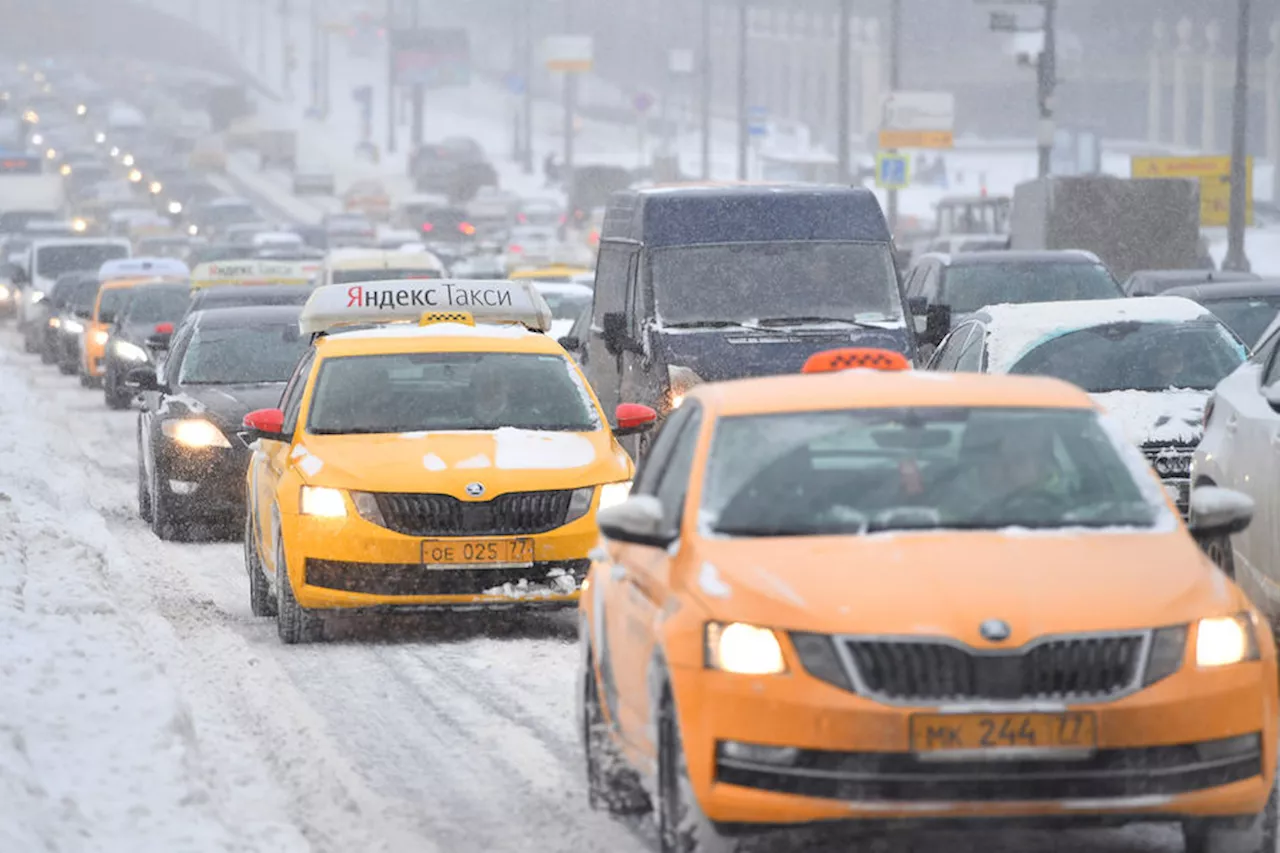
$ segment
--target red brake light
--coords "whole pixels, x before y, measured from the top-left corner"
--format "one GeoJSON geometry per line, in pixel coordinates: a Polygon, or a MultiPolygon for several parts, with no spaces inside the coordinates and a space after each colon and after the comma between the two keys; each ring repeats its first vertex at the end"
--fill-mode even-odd
{"type": "Polygon", "coordinates": [[[513,244],[508,247],[508,253],[515,254],[521,254],[523,251],[523,247],[517,244],[513,244]]]}
{"type": "Polygon", "coordinates": [[[469,236],[475,234],[476,230],[475,226],[466,222],[464,222],[458,225],[458,230],[462,233],[469,236]]]}
{"type": "Polygon", "coordinates": [[[174,330],[174,324],[167,322],[157,323],[154,329],[155,334],[172,334],[174,330]]]}
{"type": "Polygon", "coordinates": [[[520,213],[517,217],[519,223],[526,224],[528,220],[526,215],[524,213],[520,213]]]}
{"type": "Polygon", "coordinates": [[[431,232],[435,229],[433,223],[429,222],[424,222],[421,226],[421,230],[424,232],[431,232]]]}

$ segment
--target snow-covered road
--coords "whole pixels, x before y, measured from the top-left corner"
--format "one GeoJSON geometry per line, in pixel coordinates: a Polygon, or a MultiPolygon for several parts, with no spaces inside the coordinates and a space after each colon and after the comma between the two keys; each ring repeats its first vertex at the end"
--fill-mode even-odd
{"type": "MultiPolygon", "coordinates": [[[[334,642],[310,647],[282,647],[270,622],[251,616],[239,544],[159,542],[136,516],[134,413],[106,411],[99,392],[89,391],[25,354],[11,327],[0,337],[0,544],[0,851],[121,851],[286,853],[568,851],[623,853],[653,849],[649,827],[616,822],[587,809],[572,705],[575,653],[572,614],[474,622],[413,618],[390,625],[347,624],[334,642]]],[[[1096,834],[970,834],[863,848],[869,851],[1179,851],[1178,834],[1160,829],[1096,834]]]]}

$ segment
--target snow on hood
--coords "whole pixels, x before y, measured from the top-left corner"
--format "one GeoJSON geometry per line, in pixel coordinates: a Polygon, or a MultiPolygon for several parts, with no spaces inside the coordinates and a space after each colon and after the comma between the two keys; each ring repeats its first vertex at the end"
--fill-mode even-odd
{"type": "Polygon", "coordinates": [[[1031,350],[1047,341],[1075,331],[1127,321],[1179,324],[1212,315],[1208,310],[1191,300],[1180,297],[1146,297],[1138,299],[1134,298],[1064,302],[1005,304],[987,307],[982,311],[989,317],[987,338],[989,373],[1006,373],[1031,350]]]}
{"type": "Polygon", "coordinates": [[[495,455],[495,466],[500,469],[560,469],[581,468],[592,464],[596,459],[595,445],[586,437],[572,433],[536,431],[504,427],[494,431],[495,455]]]}
{"type": "Polygon", "coordinates": [[[1195,444],[1202,437],[1202,419],[1204,407],[1209,395],[1208,391],[1171,389],[1164,392],[1125,390],[1091,394],[1092,398],[1110,414],[1120,426],[1127,440],[1138,446],[1149,443],[1170,444],[1195,444]]]}

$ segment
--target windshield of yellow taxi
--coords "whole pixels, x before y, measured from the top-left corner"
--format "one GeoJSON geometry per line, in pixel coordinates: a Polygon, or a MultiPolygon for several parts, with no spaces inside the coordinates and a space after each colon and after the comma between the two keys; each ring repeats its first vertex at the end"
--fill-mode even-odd
{"type": "Polygon", "coordinates": [[[480,352],[446,353],[408,353],[326,358],[320,369],[307,429],[314,434],[393,433],[431,431],[518,429],[580,432],[600,429],[600,421],[584,385],[567,360],[558,355],[480,352]]]}
{"type": "Polygon", "coordinates": [[[728,417],[717,424],[709,459],[701,516],[714,532],[737,536],[834,535],[894,530],[1095,527],[1152,527],[1160,517],[1163,505],[1143,486],[1094,412],[1083,410],[982,408],[916,408],[826,411],[728,417]]]}

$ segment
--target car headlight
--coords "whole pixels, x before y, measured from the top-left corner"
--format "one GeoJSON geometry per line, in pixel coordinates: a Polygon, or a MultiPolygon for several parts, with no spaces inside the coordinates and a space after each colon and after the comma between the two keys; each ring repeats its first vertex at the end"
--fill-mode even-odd
{"type": "Polygon", "coordinates": [[[67,320],[62,323],[62,330],[68,333],[77,335],[83,333],[84,329],[83,324],[75,320],[67,320]]]}
{"type": "Polygon", "coordinates": [[[77,218],[72,221],[72,229],[77,232],[82,233],[87,231],[88,225],[87,219],[77,218]]]}
{"type": "Polygon", "coordinates": [[[48,321],[48,326],[51,328],[57,329],[61,327],[61,322],[60,318],[56,317],[51,317],[48,321]]]}
{"type": "Polygon", "coordinates": [[[631,480],[621,482],[609,483],[602,486],[599,509],[603,510],[620,504],[628,499],[633,485],[631,480]]]}
{"type": "Polygon", "coordinates": [[[9,301],[12,295],[10,290],[7,286],[0,285],[0,302],[9,301]]]}
{"type": "Polygon", "coordinates": [[[198,235],[199,229],[197,225],[193,224],[188,226],[188,233],[192,236],[198,235]]]}
{"type": "Polygon", "coordinates": [[[181,202],[175,200],[168,203],[168,210],[170,214],[176,215],[181,213],[183,209],[183,206],[181,202]]]}
{"type": "Polygon", "coordinates": [[[125,154],[122,160],[122,164],[127,167],[132,167],[135,163],[135,159],[133,155],[129,154],[125,154]]]}
{"type": "Polygon", "coordinates": [[[352,491],[350,495],[359,516],[366,521],[379,526],[386,526],[384,518],[378,505],[376,497],[373,493],[352,491]]]}
{"type": "Polygon", "coordinates": [[[38,133],[32,135],[30,139],[31,144],[35,146],[39,146],[44,143],[44,139],[43,135],[38,133]]]}
{"type": "Polygon", "coordinates": [[[103,132],[97,132],[95,135],[95,142],[98,144],[102,144],[106,142],[106,134],[103,132]]]}
{"type": "Polygon", "coordinates": [[[300,500],[300,514],[318,517],[334,518],[345,517],[347,513],[345,500],[342,491],[338,489],[303,485],[301,489],[300,500]]]}
{"type": "Polygon", "coordinates": [[[137,362],[145,362],[149,360],[148,353],[140,347],[127,341],[117,341],[114,345],[114,351],[117,356],[128,361],[137,362]]]}
{"type": "Polygon", "coordinates": [[[678,365],[668,365],[668,375],[670,391],[670,409],[679,408],[688,392],[698,385],[703,383],[702,378],[690,368],[678,365]]]}
{"type": "Polygon", "coordinates": [[[110,336],[108,332],[104,330],[96,330],[93,335],[93,342],[99,346],[105,346],[109,340],[110,336]]]}
{"type": "Polygon", "coordinates": [[[1259,652],[1253,621],[1248,612],[1229,617],[1201,619],[1197,626],[1196,649],[1196,662],[1199,667],[1219,667],[1257,659],[1259,652]]]}
{"type": "Polygon", "coordinates": [[[780,674],[787,670],[776,634],[773,630],[739,622],[725,624],[711,621],[706,627],[706,647],[705,662],[707,667],[734,674],[757,675],[780,674]]]}
{"type": "Polygon", "coordinates": [[[195,418],[191,419],[171,420],[162,422],[161,427],[162,434],[178,443],[190,448],[208,448],[215,447],[230,448],[230,443],[222,432],[212,423],[204,419],[195,418]]]}
{"type": "Polygon", "coordinates": [[[148,187],[150,194],[157,195],[163,191],[163,184],[159,181],[152,181],[148,187]]]}

